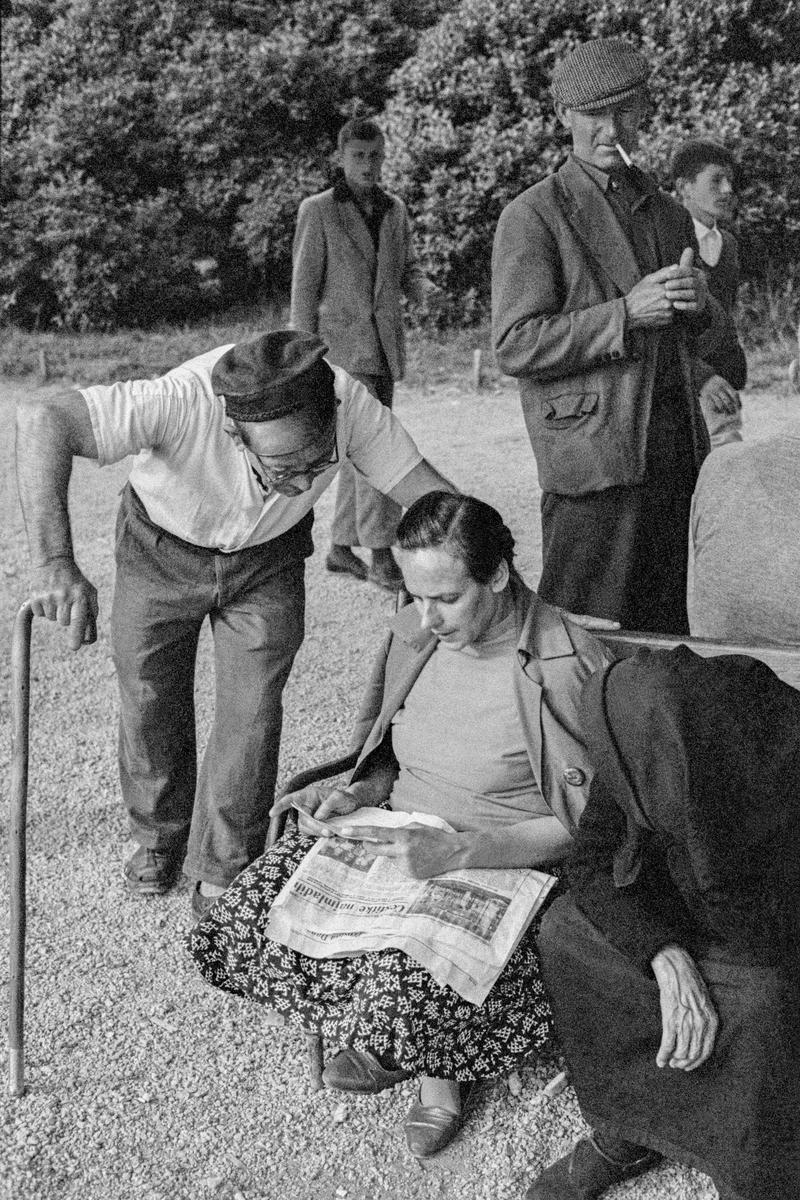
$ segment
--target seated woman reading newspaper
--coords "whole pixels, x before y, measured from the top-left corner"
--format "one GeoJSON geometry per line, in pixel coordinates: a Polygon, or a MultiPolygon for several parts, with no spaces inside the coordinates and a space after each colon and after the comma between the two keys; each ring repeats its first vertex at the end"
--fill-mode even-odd
{"type": "Polygon", "coordinates": [[[280,801],[276,808],[299,808],[298,831],[287,832],[263,857],[243,872],[189,936],[190,950],[208,982],[265,1004],[340,1049],[322,1073],[328,1087],[373,1094],[415,1075],[421,1082],[404,1127],[410,1151],[423,1158],[445,1147],[460,1127],[468,1084],[512,1071],[548,1044],[553,1028],[535,942],[541,911],[533,918],[482,1004],[470,1003],[401,950],[389,948],[348,957],[311,958],[277,943],[265,933],[273,901],[319,837],[332,833],[325,821],[338,820],[340,833],[357,837],[360,857],[398,866],[409,883],[467,869],[490,875],[499,868],[548,868],[565,857],[588,795],[589,767],[578,720],[579,695],[587,678],[610,660],[595,637],[530,591],[513,567],[513,538],[496,510],[475,498],[434,491],[416,502],[401,520],[395,552],[413,603],[394,617],[360,712],[357,735],[364,748],[348,785],[331,791],[317,784],[280,801]],[[411,825],[341,828],[342,814],[355,821],[361,808],[382,807],[416,816],[411,825]],[[440,828],[420,823],[438,817],[440,828]]]}
{"type": "Polygon", "coordinates": [[[741,655],[703,659],[682,645],[673,651],[644,651],[595,675],[584,690],[584,726],[595,769],[590,799],[581,819],[568,874],[573,887],[550,907],[542,923],[540,945],[545,974],[578,1101],[593,1132],[539,1176],[528,1192],[529,1200],[591,1200],[669,1155],[712,1175],[721,1200],[789,1200],[800,1195],[800,696],[760,661],[741,655]]]}

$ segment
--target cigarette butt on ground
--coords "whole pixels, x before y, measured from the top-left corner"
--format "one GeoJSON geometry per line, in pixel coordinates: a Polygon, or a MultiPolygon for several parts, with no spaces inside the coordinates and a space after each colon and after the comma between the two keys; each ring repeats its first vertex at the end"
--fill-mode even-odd
{"type": "Polygon", "coordinates": [[[558,1073],[543,1089],[543,1094],[549,1099],[555,1098],[567,1088],[569,1081],[568,1073],[565,1070],[558,1073]]]}

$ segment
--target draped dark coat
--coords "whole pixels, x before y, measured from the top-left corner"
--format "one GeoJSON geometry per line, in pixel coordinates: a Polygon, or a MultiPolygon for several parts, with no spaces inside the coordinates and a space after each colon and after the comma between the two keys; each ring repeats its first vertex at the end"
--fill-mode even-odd
{"type": "Polygon", "coordinates": [[[570,868],[571,895],[556,901],[543,920],[539,941],[546,981],[577,1096],[588,1123],[710,1173],[725,1200],[800,1197],[800,938],[800,695],[760,662],[740,655],[703,659],[680,646],[674,651],[644,651],[591,677],[584,692],[583,725],[594,770],[589,802],[582,815],[570,868]],[[661,1036],[659,990],[649,964],[658,950],[667,943],[682,945],[694,958],[720,1020],[713,1054],[693,1072],[657,1067],[655,1060],[661,1036]]]}

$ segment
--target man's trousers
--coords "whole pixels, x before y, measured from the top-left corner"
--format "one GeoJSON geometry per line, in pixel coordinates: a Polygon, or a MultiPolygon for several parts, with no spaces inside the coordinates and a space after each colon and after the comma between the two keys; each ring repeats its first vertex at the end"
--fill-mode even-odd
{"type": "Polygon", "coordinates": [[[537,592],[544,600],[572,611],[619,621],[624,629],[689,635],[687,600],[688,544],[691,494],[673,493],[652,485],[610,488],[604,491],[573,496],[544,492],[541,501],[543,567],[537,592]]]}
{"type": "Polygon", "coordinates": [[[269,542],[229,554],[191,545],[152,524],[130,484],[123,493],[117,521],[117,571],[112,613],[112,646],[120,693],[119,761],[122,794],[134,840],[159,852],[187,846],[184,870],[189,877],[224,886],[263,851],[274,793],[282,719],[282,692],[304,632],[304,560],[312,551],[312,512],[294,528],[269,542]],[[215,712],[198,778],[194,694],[196,652],[201,625],[208,616],[213,634],[215,670],[215,712]]]}
{"type": "MultiPolygon", "coordinates": [[[[335,510],[331,532],[332,544],[344,546],[358,546],[373,549],[390,547],[394,542],[397,529],[403,510],[398,504],[374,488],[349,462],[344,461],[339,472],[335,510]]],[[[385,406],[391,409],[393,397],[393,380],[387,375],[352,374],[385,406]]]]}

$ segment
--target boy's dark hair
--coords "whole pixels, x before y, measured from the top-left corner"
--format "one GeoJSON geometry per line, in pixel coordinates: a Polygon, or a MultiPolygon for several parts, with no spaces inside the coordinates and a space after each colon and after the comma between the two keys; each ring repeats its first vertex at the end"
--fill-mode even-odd
{"type": "Polygon", "coordinates": [[[432,490],[412,504],[402,518],[398,527],[396,543],[403,550],[425,549],[440,546],[464,563],[472,579],[484,585],[489,582],[504,559],[513,575],[514,539],[497,510],[488,504],[472,496],[432,490]]]}
{"type": "Polygon", "coordinates": [[[348,142],[355,140],[373,141],[379,138],[384,141],[384,134],[376,122],[370,118],[361,118],[355,117],[349,119],[341,128],[338,134],[337,141],[338,150],[342,152],[348,142]]]}
{"type": "Polygon", "coordinates": [[[731,151],[721,143],[710,139],[697,139],[684,140],[673,154],[670,166],[670,177],[673,184],[679,179],[693,180],[704,167],[710,164],[715,164],[721,166],[730,172],[736,185],[739,170],[737,160],[731,151]]]}

